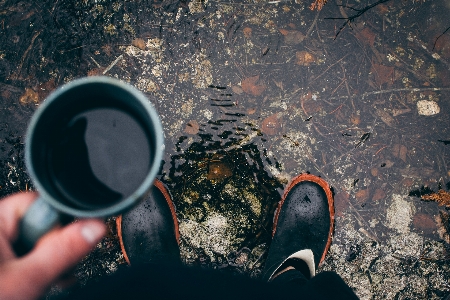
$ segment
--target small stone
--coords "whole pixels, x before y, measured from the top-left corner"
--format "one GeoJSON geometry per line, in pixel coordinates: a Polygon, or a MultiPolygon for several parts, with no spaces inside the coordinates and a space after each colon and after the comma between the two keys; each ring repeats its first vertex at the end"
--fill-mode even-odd
{"type": "Polygon", "coordinates": [[[421,100],[417,102],[417,106],[419,115],[429,116],[437,114],[440,112],[440,108],[436,102],[434,101],[425,100],[421,100]]]}

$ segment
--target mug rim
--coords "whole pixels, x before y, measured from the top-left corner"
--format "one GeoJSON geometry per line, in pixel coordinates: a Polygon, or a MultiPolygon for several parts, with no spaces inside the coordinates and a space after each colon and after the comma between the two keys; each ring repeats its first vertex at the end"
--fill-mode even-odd
{"type": "Polygon", "coordinates": [[[49,95],[33,114],[27,129],[25,141],[25,163],[30,177],[40,196],[53,207],[59,211],[77,217],[105,217],[117,215],[129,209],[145,195],[152,185],[160,168],[164,146],[164,134],[161,122],[158,114],[148,98],[139,90],[127,82],[117,79],[105,76],[93,76],[76,79],[59,87],[49,95]],[[69,90],[88,83],[101,83],[121,88],[133,96],[143,107],[150,118],[152,130],[155,134],[155,150],[153,154],[153,163],[146,177],[136,190],[129,196],[115,204],[108,207],[92,210],[84,210],[71,207],[63,204],[53,197],[46,189],[39,179],[32,164],[31,153],[31,144],[33,133],[42,115],[54,101],[69,90]]]}

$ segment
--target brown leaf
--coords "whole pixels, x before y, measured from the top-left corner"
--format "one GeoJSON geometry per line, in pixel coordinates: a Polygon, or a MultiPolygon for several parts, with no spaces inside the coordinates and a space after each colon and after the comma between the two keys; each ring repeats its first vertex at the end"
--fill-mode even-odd
{"type": "Polygon", "coordinates": [[[406,146],[399,144],[395,144],[393,147],[392,151],[394,156],[399,158],[404,162],[406,162],[407,156],[406,158],[407,153],[407,149],[406,146]]]}
{"type": "Polygon", "coordinates": [[[349,195],[347,192],[343,191],[336,194],[334,198],[335,209],[336,215],[342,217],[344,212],[347,211],[348,208],[350,203],[349,200],[349,195]]]}
{"type": "Polygon", "coordinates": [[[367,189],[363,189],[365,190],[359,190],[355,195],[355,197],[358,203],[361,204],[365,203],[369,197],[369,190],[367,189]]]}
{"type": "Polygon", "coordinates": [[[266,134],[269,135],[275,135],[281,132],[282,126],[281,120],[279,119],[278,114],[274,114],[264,119],[261,126],[261,131],[266,134]]]}
{"type": "Polygon", "coordinates": [[[264,91],[266,87],[263,85],[257,85],[257,83],[259,80],[259,75],[251,77],[250,77],[243,80],[241,85],[244,92],[255,96],[260,96],[264,91]]]}
{"type": "Polygon", "coordinates": [[[310,5],[310,9],[312,10],[317,9],[319,12],[327,2],[327,0],[316,0],[310,5]]]}
{"type": "Polygon", "coordinates": [[[417,229],[421,230],[426,233],[431,233],[435,230],[437,229],[437,225],[434,219],[430,216],[426,214],[422,213],[418,213],[414,216],[413,221],[413,226],[417,229]]]}
{"type": "Polygon", "coordinates": [[[137,38],[132,41],[132,45],[142,50],[145,50],[146,48],[146,44],[144,40],[140,38],[137,38]]]}
{"type": "Polygon", "coordinates": [[[29,88],[25,88],[25,92],[19,99],[19,100],[22,105],[30,104],[35,103],[33,104],[38,104],[39,102],[39,98],[38,93],[36,93],[33,89],[29,88]]]}
{"type": "Polygon", "coordinates": [[[94,69],[89,70],[87,74],[87,76],[97,76],[102,74],[103,70],[103,69],[98,68],[94,68],[94,69]]]}
{"type": "Polygon", "coordinates": [[[296,64],[303,66],[308,66],[316,61],[316,57],[312,54],[306,51],[298,51],[300,52],[296,52],[296,57],[297,59],[296,64]]]}
{"type": "Polygon", "coordinates": [[[359,125],[361,121],[360,116],[358,115],[354,115],[352,114],[350,118],[350,122],[354,125],[359,125]]]}
{"type": "Polygon", "coordinates": [[[404,114],[412,111],[410,110],[412,109],[406,108],[408,109],[392,109],[392,115],[395,117],[399,115],[404,114]]]}
{"type": "Polygon", "coordinates": [[[372,168],[371,171],[372,176],[377,177],[379,173],[379,172],[378,168],[372,168]]]}
{"type": "Polygon", "coordinates": [[[193,135],[197,134],[199,131],[200,126],[196,120],[192,120],[188,122],[184,130],[185,133],[193,135]]]}
{"type": "Polygon", "coordinates": [[[371,47],[373,47],[375,39],[376,36],[374,32],[373,32],[367,27],[365,27],[365,28],[361,30],[356,32],[356,36],[358,40],[362,43],[367,45],[371,47]]]}
{"type": "Polygon", "coordinates": [[[280,33],[284,36],[285,36],[289,34],[289,30],[285,29],[279,29],[280,33]]]}
{"type": "Polygon", "coordinates": [[[222,160],[223,157],[221,155],[215,154],[212,158],[208,166],[208,170],[207,179],[210,180],[219,180],[227,178],[233,175],[233,167],[231,166],[227,163],[222,160]]]}
{"type": "Polygon", "coordinates": [[[284,40],[287,45],[295,45],[299,44],[305,39],[305,35],[299,31],[295,30],[287,30],[287,33],[285,34],[281,33],[284,35],[284,40]]]}
{"type": "Polygon", "coordinates": [[[251,115],[255,113],[256,112],[256,108],[250,108],[248,109],[247,110],[247,114],[251,115]]]}
{"type": "Polygon", "coordinates": [[[421,198],[426,201],[433,201],[437,202],[439,206],[443,206],[450,207],[450,193],[446,191],[441,189],[436,193],[431,194],[427,195],[423,195],[421,198]]]}
{"type": "Polygon", "coordinates": [[[374,194],[372,198],[372,201],[378,201],[384,198],[385,198],[386,194],[384,190],[382,189],[376,189],[374,194]]]}
{"type": "Polygon", "coordinates": [[[395,120],[391,117],[389,113],[381,109],[377,109],[376,112],[376,113],[381,119],[385,124],[391,127],[393,127],[395,120]]]}
{"type": "Polygon", "coordinates": [[[252,29],[249,27],[245,27],[243,30],[244,36],[247,38],[251,38],[252,34],[252,29]]]}
{"type": "Polygon", "coordinates": [[[39,99],[45,99],[49,94],[51,92],[56,88],[55,78],[51,78],[49,81],[40,84],[37,89],[39,90],[37,92],[39,96],[39,99]]]}
{"type": "Polygon", "coordinates": [[[438,232],[440,237],[448,243],[450,243],[450,214],[442,210],[439,211],[439,216],[435,217],[438,225],[438,232]]]}
{"type": "Polygon", "coordinates": [[[373,63],[372,66],[371,71],[374,75],[375,81],[378,85],[381,85],[385,83],[392,83],[393,77],[394,67],[386,66],[379,64],[373,63]]]}
{"type": "Polygon", "coordinates": [[[233,93],[240,95],[241,94],[244,92],[242,88],[238,86],[234,85],[233,84],[232,89],[233,93]]]}

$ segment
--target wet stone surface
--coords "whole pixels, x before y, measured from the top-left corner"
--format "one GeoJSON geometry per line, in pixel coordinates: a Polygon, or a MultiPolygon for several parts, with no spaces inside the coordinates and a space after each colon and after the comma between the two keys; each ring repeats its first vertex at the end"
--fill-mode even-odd
{"type": "MultiPolygon", "coordinates": [[[[160,114],[165,133],[165,154],[159,177],[173,193],[181,230],[181,250],[184,263],[248,274],[257,278],[263,266],[270,242],[270,227],[275,205],[289,180],[300,173],[308,171],[327,180],[334,187],[336,218],[334,240],[325,262],[318,271],[336,270],[362,299],[443,299],[449,295],[449,217],[446,202],[424,201],[419,196],[449,189],[450,165],[449,99],[450,63],[449,4],[443,0],[411,1],[386,1],[353,18],[354,13],[377,1],[331,0],[319,11],[309,9],[310,1],[133,1],[45,1],[40,3],[0,0],[0,191],[1,195],[32,189],[23,161],[23,137],[30,115],[53,89],[76,78],[102,74],[127,81],[145,93],[160,114]],[[351,27],[344,26],[346,19],[325,18],[351,18],[351,27]]],[[[109,235],[77,268],[76,275],[83,284],[125,267],[111,217],[109,235]]]]}

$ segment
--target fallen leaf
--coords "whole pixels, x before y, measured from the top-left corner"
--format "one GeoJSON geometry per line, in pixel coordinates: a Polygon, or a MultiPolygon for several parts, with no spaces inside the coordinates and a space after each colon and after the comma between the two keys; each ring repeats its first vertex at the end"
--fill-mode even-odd
{"type": "Polygon", "coordinates": [[[444,211],[440,210],[439,212],[439,216],[436,217],[436,219],[438,227],[438,231],[439,235],[442,239],[448,243],[450,243],[450,214],[444,211]]]}
{"type": "Polygon", "coordinates": [[[279,29],[279,31],[282,35],[286,36],[287,34],[288,36],[289,30],[285,29],[279,29]]]}
{"type": "Polygon", "coordinates": [[[414,216],[413,221],[413,226],[417,229],[421,230],[426,233],[431,233],[435,230],[437,229],[437,225],[435,219],[428,215],[423,213],[418,213],[414,216]]]}
{"type": "Polygon", "coordinates": [[[266,87],[263,85],[257,85],[257,83],[259,80],[259,75],[251,77],[250,77],[243,80],[241,85],[244,92],[255,96],[260,96],[264,91],[266,87]]]}
{"type": "Polygon", "coordinates": [[[51,92],[56,89],[56,87],[55,78],[51,78],[49,81],[40,84],[37,89],[38,90],[37,92],[39,96],[39,99],[45,99],[49,94],[51,92]]]}
{"type": "Polygon", "coordinates": [[[394,67],[387,66],[379,64],[373,63],[372,62],[372,66],[371,71],[374,75],[375,82],[379,85],[381,85],[385,83],[389,83],[392,84],[393,78],[394,67]]]}
{"type": "Polygon", "coordinates": [[[355,195],[355,197],[358,203],[361,204],[365,203],[369,197],[369,190],[367,189],[362,189],[364,190],[359,190],[355,195]]]}
{"type": "Polygon", "coordinates": [[[184,130],[185,133],[193,135],[197,134],[199,131],[200,126],[196,120],[192,120],[188,122],[184,130]]]}
{"type": "Polygon", "coordinates": [[[278,114],[274,114],[264,119],[261,126],[261,131],[266,134],[269,135],[275,135],[281,132],[282,127],[281,118],[278,117],[278,114]]]}
{"type": "Polygon", "coordinates": [[[433,201],[437,202],[439,206],[443,206],[450,207],[450,193],[446,191],[441,189],[436,193],[431,194],[422,196],[421,199],[427,201],[433,201]]]}
{"type": "Polygon", "coordinates": [[[383,163],[385,164],[384,167],[387,168],[391,168],[394,164],[395,163],[390,160],[387,160],[383,163]]]}
{"type": "Polygon", "coordinates": [[[316,0],[310,5],[310,9],[312,10],[317,9],[319,12],[327,2],[327,0],[316,0]]]}
{"type": "Polygon", "coordinates": [[[305,35],[301,32],[296,30],[285,30],[287,31],[282,31],[286,34],[281,33],[284,35],[284,40],[287,45],[295,45],[299,44],[305,39],[305,35]]]}
{"type": "Polygon", "coordinates": [[[296,57],[297,59],[296,64],[303,66],[308,66],[316,61],[316,57],[312,54],[306,51],[298,51],[300,52],[296,52],[296,57]]]}
{"type": "Polygon", "coordinates": [[[94,68],[94,69],[89,70],[87,74],[87,76],[97,76],[102,74],[103,70],[103,69],[98,68],[94,68]]]}
{"type": "Polygon", "coordinates": [[[377,177],[379,173],[379,172],[378,168],[372,168],[371,171],[372,176],[377,177]]]}
{"type": "Polygon", "coordinates": [[[411,178],[404,178],[401,182],[402,185],[409,188],[410,187],[412,187],[414,183],[414,180],[411,178]]]}
{"type": "Polygon", "coordinates": [[[242,88],[238,86],[234,85],[233,87],[232,85],[232,89],[233,93],[240,95],[241,94],[244,92],[242,88]]]}
{"type": "Polygon", "coordinates": [[[384,123],[390,127],[393,127],[395,122],[395,121],[390,115],[387,111],[381,109],[377,109],[376,112],[376,113],[384,123]]]}
{"type": "Polygon", "coordinates": [[[146,44],[144,40],[140,38],[137,38],[132,41],[132,45],[142,50],[145,50],[146,48],[146,44]]]}
{"type": "Polygon", "coordinates": [[[337,216],[342,217],[344,212],[347,211],[348,208],[350,203],[349,200],[349,195],[348,193],[343,191],[336,194],[334,198],[335,210],[337,216]]]}
{"type": "Polygon", "coordinates": [[[392,115],[395,117],[399,115],[401,115],[406,113],[411,112],[411,109],[407,108],[408,109],[392,109],[392,115]]]}
{"type": "Polygon", "coordinates": [[[354,115],[352,114],[350,118],[350,122],[354,125],[359,125],[361,121],[360,118],[360,116],[358,115],[354,115]]]}
{"type": "Polygon", "coordinates": [[[407,153],[407,149],[406,146],[399,144],[395,144],[393,147],[392,152],[394,156],[399,158],[404,162],[406,162],[407,156],[406,158],[407,153]]]}
{"type": "Polygon", "coordinates": [[[378,201],[385,198],[386,194],[384,190],[382,189],[376,189],[374,194],[372,198],[372,201],[378,201]]]}
{"type": "Polygon", "coordinates": [[[250,108],[248,109],[247,110],[247,114],[251,115],[255,113],[256,112],[256,108],[250,108]]]}
{"type": "Polygon", "coordinates": [[[34,104],[38,104],[39,102],[39,97],[37,92],[30,88],[25,88],[25,92],[19,99],[20,103],[23,105],[34,103],[34,104]]]}
{"type": "Polygon", "coordinates": [[[373,47],[375,39],[376,36],[374,32],[373,32],[367,27],[365,27],[365,28],[361,30],[356,32],[356,36],[358,40],[362,43],[371,46],[369,47],[373,47]]]}
{"type": "Polygon", "coordinates": [[[208,166],[208,170],[207,179],[210,180],[219,180],[227,178],[232,176],[233,174],[233,167],[228,164],[227,162],[223,161],[223,156],[219,155],[220,154],[215,154],[211,159],[211,160],[208,166]]]}
{"type": "Polygon", "coordinates": [[[247,38],[251,38],[252,34],[252,29],[249,27],[245,27],[243,30],[244,36],[247,38]]]}

